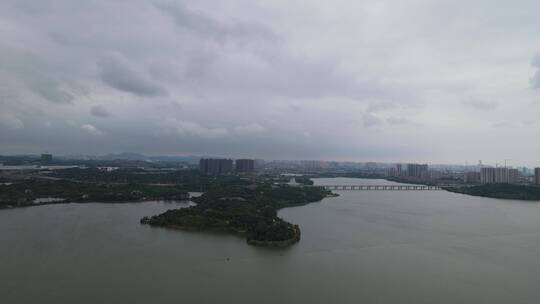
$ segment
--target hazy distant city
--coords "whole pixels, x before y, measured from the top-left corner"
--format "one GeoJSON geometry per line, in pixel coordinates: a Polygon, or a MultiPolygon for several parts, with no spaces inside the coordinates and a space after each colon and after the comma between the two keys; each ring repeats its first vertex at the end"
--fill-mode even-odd
{"type": "Polygon", "coordinates": [[[97,165],[101,162],[118,166],[104,166],[103,170],[112,170],[122,167],[135,167],[147,170],[182,170],[199,169],[201,173],[209,175],[223,175],[237,173],[291,173],[306,174],[329,173],[356,173],[370,176],[387,177],[421,183],[452,184],[507,184],[540,185],[540,167],[534,168],[523,167],[515,168],[504,163],[493,166],[485,165],[480,161],[475,165],[416,164],[410,163],[345,162],[308,160],[277,160],[214,158],[191,156],[147,156],[135,153],[123,153],[123,154],[99,156],[54,156],[49,154],[18,156],[0,156],[0,172],[4,178],[22,173],[34,172],[44,176],[51,171],[74,167],[85,168],[90,164],[97,165]]]}

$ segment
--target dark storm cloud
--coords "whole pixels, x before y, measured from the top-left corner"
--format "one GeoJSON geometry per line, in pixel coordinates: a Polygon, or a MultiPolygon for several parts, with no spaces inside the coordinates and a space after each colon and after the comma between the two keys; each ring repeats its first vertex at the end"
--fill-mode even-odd
{"type": "Polygon", "coordinates": [[[164,96],[168,93],[165,88],[153,80],[142,72],[137,70],[130,66],[129,62],[117,55],[104,57],[100,62],[101,74],[100,73],[101,78],[105,83],[114,88],[123,91],[132,93],[136,95],[148,97],[164,96]]]}

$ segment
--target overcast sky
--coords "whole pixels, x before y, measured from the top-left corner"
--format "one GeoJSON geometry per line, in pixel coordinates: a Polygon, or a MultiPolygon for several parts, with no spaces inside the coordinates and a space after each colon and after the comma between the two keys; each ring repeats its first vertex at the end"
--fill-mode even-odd
{"type": "Polygon", "coordinates": [[[505,162],[514,165],[540,165],[540,1],[453,0],[301,1],[265,1],[243,0],[228,1],[108,0],[77,1],[67,0],[0,0],[0,153],[100,154],[129,151],[155,155],[205,154],[273,159],[313,159],[371,161],[409,161],[448,163],[505,162]]]}

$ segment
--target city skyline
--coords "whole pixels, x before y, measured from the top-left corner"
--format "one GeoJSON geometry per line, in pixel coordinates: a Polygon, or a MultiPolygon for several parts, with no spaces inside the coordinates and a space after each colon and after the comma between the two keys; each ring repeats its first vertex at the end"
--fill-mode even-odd
{"type": "MultiPolygon", "coordinates": [[[[403,172],[407,172],[407,165],[422,165],[450,167],[454,166],[466,168],[515,168],[520,169],[524,168],[533,169],[540,166],[535,164],[529,165],[509,163],[508,159],[501,161],[491,163],[480,160],[476,163],[471,162],[457,163],[445,162],[447,163],[433,163],[422,161],[383,161],[357,160],[353,161],[349,160],[313,159],[267,159],[245,156],[229,156],[204,154],[198,155],[194,154],[186,155],[177,155],[143,154],[132,152],[123,152],[121,153],[95,154],[64,154],[54,155],[55,160],[76,160],[93,159],[112,160],[116,159],[141,160],[175,160],[173,161],[189,160],[199,162],[200,159],[218,159],[243,160],[273,162],[310,163],[314,164],[321,163],[353,164],[376,165],[390,166],[391,167],[398,166],[400,169],[396,172],[401,172],[401,165],[403,172]]],[[[27,157],[32,157],[37,160],[41,159],[43,161],[44,157],[48,159],[54,156],[48,152],[39,154],[25,153],[0,155],[8,158],[27,157]]]]}
{"type": "MultiPolygon", "coordinates": [[[[540,166],[540,160],[529,165],[521,162],[509,162],[509,159],[494,161],[487,161],[481,160],[475,161],[466,161],[461,163],[445,162],[428,162],[420,160],[396,160],[384,161],[362,160],[352,160],[348,159],[344,160],[330,159],[305,159],[299,158],[295,159],[271,158],[260,158],[245,154],[237,155],[203,154],[146,154],[134,152],[121,152],[117,153],[95,154],[53,154],[57,158],[69,160],[86,159],[115,159],[170,158],[174,159],[179,158],[194,158],[199,159],[210,158],[239,160],[246,159],[263,160],[269,162],[305,162],[348,163],[366,164],[371,163],[389,165],[403,165],[406,172],[406,164],[428,164],[431,166],[457,166],[468,167],[517,168],[528,168],[533,169],[540,166]]],[[[48,152],[42,153],[28,153],[0,154],[0,156],[11,157],[39,157],[43,158],[44,155],[53,155],[48,152]]]]}
{"type": "Polygon", "coordinates": [[[399,3],[392,1],[340,1],[336,3],[240,1],[235,2],[144,0],[110,2],[103,0],[89,2],[0,0],[1,63],[0,68],[0,154],[40,153],[67,154],[104,154],[113,152],[132,151],[154,155],[213,155],[275,159],[316,159],[346,161],[453,163],[475,163],[479,159],[492,164],[509,159],[514,166],[538,167],[540,144],[535,139],[540,129],[540,38],[537,34],[540,23],[536,13],[540,8],[538,1],[437,1],[415,0],[399,3]]]}

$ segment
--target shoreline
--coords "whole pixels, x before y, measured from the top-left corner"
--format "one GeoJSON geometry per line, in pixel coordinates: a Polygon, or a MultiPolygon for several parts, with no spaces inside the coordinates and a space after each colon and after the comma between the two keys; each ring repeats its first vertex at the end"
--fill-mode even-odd
{"type": "Polygon", "coordinates": [[[0,205],[0,210],[10,210],[22,208],[36,207],[50,205],[75,204],[89,204],[93,203],[100,204],[121,204],[138,203],[142,203],[155,201],[162,202],[194,202],[189,199],[180,199],[182,200],[175,199],[151,198],[150,199],[132,200],[107,201],[95,201],[93,200],[89,201],[85,201],[67,200],[55,202],[49,202],[32,204],[18,205],[0,205]]]}
{"type": "MultiPolygon", "coordinates": [[[[247,231],[238,230],[225,228],[215,228],[207,229],[195,227],[178,225],[168,225],[164,226],[154,225],[146,221],[147,217],[141,219],[141,224],[146,225],[146,224],[153,228],[161,228],[178,230],[188,232],[199,232],[203,233],[207,232],[226,233],[231,233],[243,237],[247,237],[247,231]]],[[[275,248],[282,248],[287,247],[296,243],[300,241],[301,237],[301,231],[298,225],[294,225],[294,229],[295,233],[293,237],[289,239],[281,241],[259,241],[247,238],[246,239],[247,244],[260,247],[275,248]]]]}

